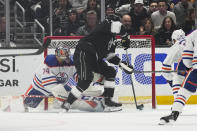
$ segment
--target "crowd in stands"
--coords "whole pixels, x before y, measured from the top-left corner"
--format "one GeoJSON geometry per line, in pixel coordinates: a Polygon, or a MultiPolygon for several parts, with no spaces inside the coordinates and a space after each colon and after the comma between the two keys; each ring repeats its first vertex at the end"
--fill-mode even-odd
{"type": "MultiPolygon", "coordinates": [[[[171,45],[171,36],[173,31],[177,29],[181,28],[188,34],[195,29],[195,9],[194,0],[105,0],[106,5],[105,10],[106,18],[112,18],[118,20],[122,20],[123,24],[130,27],[129,31],[131,35],[151,35],[155,36],[156,40],[156,45],[171,45]]],[[[101,22],[101,4],[100,0],[53,0],[53,35],[70,36],[75,36],[73,35],[81,36],[89,34],[95,27],[95,26],[101,22]]],[[[49,4],[48,0],[16,0],[27,10],[26,17],[26,21],[34,21],[31,19],[38,19],[40,22],[46,29],[48,32],[49,26],[49,4]]]]}

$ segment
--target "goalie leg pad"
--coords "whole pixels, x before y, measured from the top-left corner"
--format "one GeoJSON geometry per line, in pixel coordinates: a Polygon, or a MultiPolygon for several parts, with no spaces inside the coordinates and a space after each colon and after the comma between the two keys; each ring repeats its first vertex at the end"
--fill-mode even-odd
{"type": "Polygon", "coordinates": [[[101,96],[102,95],[104,90],[104,86],[99,84],[96,84],[92,83],[88,88],[89,89],[86,89],[83,93],[83,95],[97,96],[101,96]]]}
{"type": "Polygon", "coordinates": [[[26,95],[24,101],[25,106],[32,107],[32,108],[36,108],[40,103],[43,99],[44,98],[32,97],[27,97],[30,96],[46,96],[46,95],[37,90],[33,88],[28,92],[29,93],[24,95],[26,95]]]}
{"type": "Polygon", "coordinates": [[[58,85],[52,88],[51,90],[52,94],[56,97],[56,99],[60,101],[65,101],[63,100],[67,99],[68,95],[68,92],[67,92],[62,84],[58,84],[58,85]]]}

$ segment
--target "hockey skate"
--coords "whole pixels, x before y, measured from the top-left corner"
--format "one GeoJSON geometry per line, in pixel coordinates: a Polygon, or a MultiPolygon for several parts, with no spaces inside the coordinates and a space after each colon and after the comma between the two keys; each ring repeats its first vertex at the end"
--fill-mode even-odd
{"type": "Polygon", "coordinates": [[[123,105],[119,103],[117,103],[111,100],[111,98],[105,98],[104,103],[104,108],[105,106],[104,111],[105,112],[114,112],[121,111],[122,110],[121,106],[123,105]]]}
{"type": "Polygon", "coordinates": [[[67,113],[69,110],[71,105],[69,105],[71,104],[66,101],[65,100],[61,106],[61,108],[65,109],[67,113]]]}
{"type": "Polygon", "coordinates": [[[172,113],[170,115],[166,116],[160,118],[160,122],[159,125],[162,125],[171,124],[176,121],[180,113],[177,111],[172,111],[172,113]]]}

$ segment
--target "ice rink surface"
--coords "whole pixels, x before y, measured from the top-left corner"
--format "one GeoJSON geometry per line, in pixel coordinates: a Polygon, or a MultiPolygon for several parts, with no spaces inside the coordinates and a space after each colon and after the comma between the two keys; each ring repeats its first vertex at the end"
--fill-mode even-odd
{"type": "Polygon", "coordinates": [[[197,130],[197,105],[186,105],[183,112],[176,122],[172,125],[163,125],[165,126],[158,125],[160,117],[170,114],[170,106],[157,106],[157,109],[144,108],[144,110],[140,111],[135,109],[135,106],[128,106],[124,107],[123,111],[119,112],[103,113],[91,113],[75,111],[72,111],[68,113],[46,112],[20,113],[16,113],[0,112],[0,131],[188,131],[197,130]]]}

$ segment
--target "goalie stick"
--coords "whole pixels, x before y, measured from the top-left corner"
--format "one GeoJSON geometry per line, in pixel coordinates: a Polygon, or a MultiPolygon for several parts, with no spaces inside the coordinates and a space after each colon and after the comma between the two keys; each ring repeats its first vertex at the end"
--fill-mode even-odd
{"type": "Polygon", "coordinates": [[[5,54],[1,55],[0,53],[0,57],[12,57],[15,56],[13,57],[18,56],[27,56],[34,55],[38,55],[44,52],[44,50],[48,47],[51,42],[51,39],[46,37],[45,41],[44,39],[44,44],[35,52],[31,53],[27,53],[17,54],[5,54]]]}
{"type": "MultiPolygon", "coordinates": [[[[136,107],[136,109],[143,110],[144,106],[143,104],[139,105],[137,104],[135,92],[132,78],[132,74],[130,74],[131,82],[132,89],[135,103],[136,107]]],[[[126,48],[126,55],[127,63],[129,66],[129,63],[128,52],[126,48]]]]}

